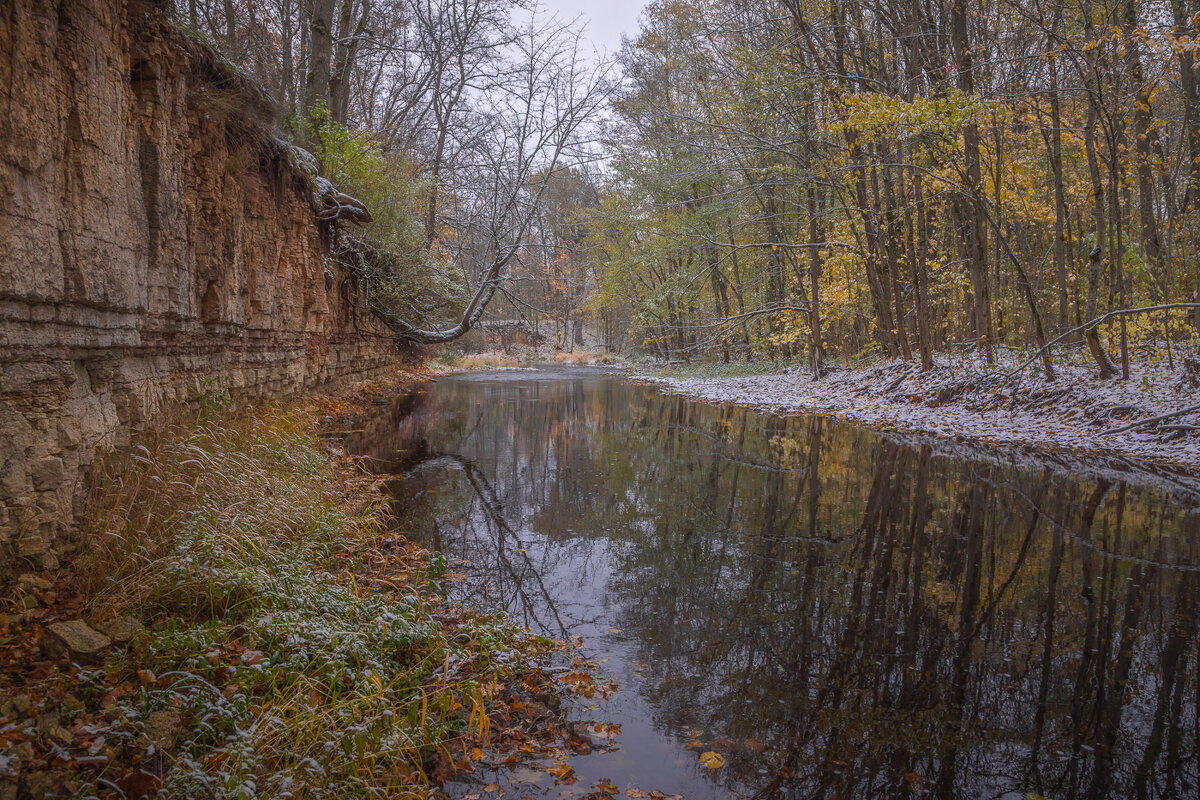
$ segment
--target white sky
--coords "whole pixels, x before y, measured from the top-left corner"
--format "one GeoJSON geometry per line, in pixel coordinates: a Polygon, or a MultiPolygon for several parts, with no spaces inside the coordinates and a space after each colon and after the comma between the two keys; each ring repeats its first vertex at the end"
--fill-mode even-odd
{"type": "Polygon", "coordinates": [[[622,32],[633,38],[638,29],[637,20],[643,6],[643,0],[541,0],[540,4],[543,9],[551,14],[556,14],[566,22],[578,16],[586,25],[585,35],[592,40],[599,52],[615,55],[619,49],[622,32]]]}

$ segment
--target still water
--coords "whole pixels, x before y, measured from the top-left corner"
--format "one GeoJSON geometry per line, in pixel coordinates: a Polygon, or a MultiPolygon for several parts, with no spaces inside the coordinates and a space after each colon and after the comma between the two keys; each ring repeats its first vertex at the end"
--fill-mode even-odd
{"type": "Polygon", "coordinates": [[[447,788],[457,796],[477,793],[494,780],[509,797],[583,797],[602,779],[622,792],[659,791],[689,798],[1011,798],[1196,797],[1200,787],[1200,682],[1197,607],[1200,602],[1200,513],[1195,500],[1152,485],[1009,463],[964,460],[863,429],[809,416],[777,416],[691,402],[601,372],[548,370],[466,375],[430,384],[398,399],[346,444],[396,479],[390,485],[404,534],[444,552],[469,579],[453,586],[464,603],[505,608],[524,625],[556,637],[583,637],[583,652],[621,687],[608,700],[580,701],[571,717],[622,726],[609,752],[571,758],[579,783],[566,787],[533,769],[483,771],[447,788]],[[702,767],[698,755],[712,750],[726,760],[719,770],[702,767]]]}

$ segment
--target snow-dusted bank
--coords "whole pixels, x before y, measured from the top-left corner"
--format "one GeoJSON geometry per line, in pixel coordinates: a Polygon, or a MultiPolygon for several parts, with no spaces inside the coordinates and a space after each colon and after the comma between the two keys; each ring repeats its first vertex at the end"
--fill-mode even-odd
{"type": "Polygon", "coordinates": [[[1200,358],[1175,358],[1173,371],[1164,363],[1131,367],[1130,380],[1102,380],[1085,365],[1060,364],[1055,382],[1029,374],[1002,379],[1018,363],[1015,356],[990,366],[975,357],[939,358],[933,370],[923,374],[916,364],[893,362],[860,369],[836,369],[817,381],[800,369],[778,374],[688,378],[637,375],[667,391],[706,401],[744,405],[776,413],[803,412],[827,415],[874,428],[1008,450],[1013,457],[1035,456],[1086,461],[1091,469],[1111,470],[1150,469],[1161,479],[1200,489],[1200,410],[1132,428],[1126,426],[1200,405],[1200,358]]]}

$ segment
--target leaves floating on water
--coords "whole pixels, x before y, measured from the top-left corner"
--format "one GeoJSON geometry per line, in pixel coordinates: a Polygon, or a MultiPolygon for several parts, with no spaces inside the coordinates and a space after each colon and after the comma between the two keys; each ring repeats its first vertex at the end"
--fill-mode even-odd
{"type": "Polygon", "coordinates": [[[700,755],[699,761],[701,765],[709,769],[717,769],[725,766],[725,760],[722,755],[714,751],[708,751],[700,755]]]}
{"type": "Polygon", "coordinates": [[[574,770],[570,765],[560,761],[556,762],[554,766],[547,768],[547,772],[555,778],[556,782],[573,783],[577,780],[573,776],[574,770]]]}

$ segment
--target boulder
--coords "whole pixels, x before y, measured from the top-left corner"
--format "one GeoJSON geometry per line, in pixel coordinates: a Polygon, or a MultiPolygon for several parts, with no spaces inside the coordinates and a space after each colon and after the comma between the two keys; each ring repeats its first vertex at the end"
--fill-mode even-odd
{"type": "Polygon", "coordinates": [[[32,573],[24,573],[19,576],[17,580],[17,584],[20,589],[26,592],[39,591],[49,591],[53,588],[53,584],[48,580],[32,573]]]}
{"type": "Polygon", "coordinates": [[[69,658],[72,662],[83,664],[92,664],[100,662],[112,644],[110,638],[93,629],[81,620],[75,620],[52,623],[43,634],[41,644],[43,650],[47,656],[53,659],[69,658]]]}
{"type": "Polygon", "coordinates": [[[166,751],[174,747],[182,730],[182,714],[176,710],[164,710],[151,713],[144,724],[143,732],[144,744],[153,745],[157,750],[166,751]]]}
{"type": "Polygon", "coordinates": [[[123,645],[129,642],[144,627],[139,619],[133,616],[120,616],[97,623],[96,627],[98,631],[105,635],[115,644],[123,645]]]}

